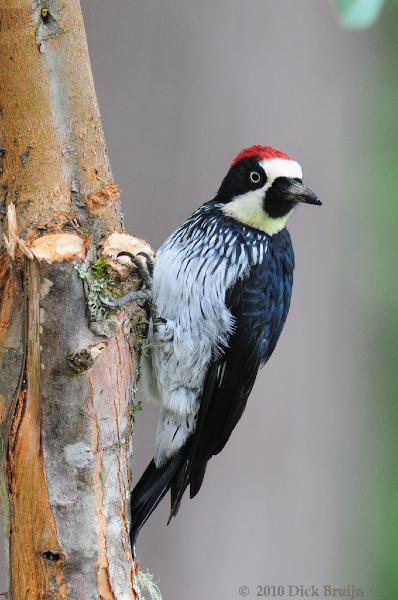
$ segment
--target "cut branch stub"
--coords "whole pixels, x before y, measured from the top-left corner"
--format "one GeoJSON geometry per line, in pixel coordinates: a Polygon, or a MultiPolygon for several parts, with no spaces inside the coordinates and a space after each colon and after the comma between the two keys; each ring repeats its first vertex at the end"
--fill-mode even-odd
{"type": "Polygon", "coordinates": [[[74,350],[69,353],[68,357],[68,361],[71,368],[77,373],[81,374],[88,370],[93,366],[96,359],[100,356],[103,351],[107,347],[107,343],[101,342],[88,348],[83,348],[82,350],[76,351],[74,350]]]}
{"type": "Polygon", "coordinates": [[[76,234],[63,233],[61,234],[52,234],[38,238],[32,244],[30,248],[33,255],[40,261],[44,261],[49,264],[56,262],[69,261],[75,259],[82,261],[84,260],[87,252],[87,241],[76,234]]]}

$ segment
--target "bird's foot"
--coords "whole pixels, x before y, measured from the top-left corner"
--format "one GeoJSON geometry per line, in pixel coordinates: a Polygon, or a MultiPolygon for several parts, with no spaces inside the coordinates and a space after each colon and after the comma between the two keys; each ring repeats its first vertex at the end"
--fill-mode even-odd
{"type": "Polygon", "coordinates": [[[133,263],[136,267],[139,274],[143,282],[143,287],[150,290],[152,287],[152,283],[154,264],[153,260],[148,253],[144,252],[140,252],[136,255],[133,254],[127,251],[123,251],[117,254],[117,258],[125,256],[129,258],[133,263]],[[145,259],[145,261],[141,259],[145,259]]]}
{"type": "Polygon", "coordinates": [[[136,292],[130,292],[119,298],[110,299],[103,296],[98,297],[103,305],[109,308],[120,308],[125,305],[137,301],[146,301],[148,302],[152,300],[152,297],[149,291],[140,290],[136,292]]]}
{"type": "Polygon", "coordinates": [[[153,326],[155,338],[158,342],[163,343],[171,342],[174,337],[174,331],[173,322],[164,318],[160,316],[156,316],[153,320],[153,326]]]}
{"type": "Polygon", "coordinates": [[[103,305],[109,308],[119,308],[133,302],[140,301],[145,301],[152,306],[152,281],[154,264],[152,259],[146,252],[141,252],[136,255],[126,251],[122,251],[117,256],[117,258],[125,256],[129,257],[135,266],[142,280],[143,284],[141,289],[137,291],[132,291],[118,298],[107,298],[100,295],[100,300],[103,305]],[[146,263],[141,259],[142,256],[145,259],[146,263]]]}

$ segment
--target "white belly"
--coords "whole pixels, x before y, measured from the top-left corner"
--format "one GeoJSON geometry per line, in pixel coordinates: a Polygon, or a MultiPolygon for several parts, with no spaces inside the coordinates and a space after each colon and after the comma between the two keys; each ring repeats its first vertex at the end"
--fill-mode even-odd
{"type": "MultiPolygon", "coordinates": [[[[233,318],[225,303],[226,290],[240,277],[244,276],[249,267],[247,257],[243,247],[237,261],[233,265],[226,257],[220,262],[220,251],[214,251],[217,246],[224,251],[224,240],[215,240],[215,246],[202,256],[195,256],[194,239],[191,244],[182,245],[165,243],[158,253],[155,267],[153,284],[157,315],[168,321],[165,325],[161,324],[151,338],[151,368],[161,409],[155,443],[155,461],[158,466],[162,465],[181,448],[194,430],[204,381],[209,363],[223,345],[228,343],[228,338],[233,329],[233,318]]],[[[149,380],[148,373],[143,378],[149,380]]]]}

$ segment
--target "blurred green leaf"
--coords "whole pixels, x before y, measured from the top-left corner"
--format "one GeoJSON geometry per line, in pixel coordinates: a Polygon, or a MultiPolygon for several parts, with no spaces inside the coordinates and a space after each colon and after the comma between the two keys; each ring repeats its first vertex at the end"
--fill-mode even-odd
{"type": "Polygon", "coordinates": [[[384,4],[385,0],[332,0],[340,17],[341,23],[345,26],[354,29],[361,29],[371,26],[378,18],[384,4]]]}

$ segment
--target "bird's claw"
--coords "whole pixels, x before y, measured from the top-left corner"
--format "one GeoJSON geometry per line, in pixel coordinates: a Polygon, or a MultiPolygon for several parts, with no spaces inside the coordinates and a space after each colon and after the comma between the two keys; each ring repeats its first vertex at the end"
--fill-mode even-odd
{"type": "Polygon", "coordinates": [[[117,258],[124,256],[129,257],[132,262],[136,267],[139,274],[143,282],[143,286],[148,289],[152,289],[152,281],[154,264],[152,258],[145,252],[140,252],[136,255],[133,254],[127,251],[123,251],[117,254],[117,258]],[[140,258],[141,256],[145,259],[146,263],[140,258]]]}
{"type": "Polygon", "coordinates": [[[106,298],[103,296],[99,296],[101,303],[108,308],[119,308],[129,303],[139,301],[146,301],[152,308],[152,280],[154,264],[152,259],[146,252],[141,252],[136,255],[126,251],[118,253],[117,258],[124,256],[129,257],[132,262],[136,267],[139,274],[142,280],[143,284],[141,289],[137,291],[132,291],[119,298],[106,298]],[[140,257],[141,256],[146,260],[146,265],[140,257]]]}
{"type": "Polygon", "coordinates": [[[154,319],[154,326],[155,328],[161,325],[166,325],[168,320],[160,316],[156,316],[154,319]]]}
{"type": "Polygon", "coordinates": [[[134,292],[135,291],[130,292],[119,298],[110,299],[100,295],[99,298],[103,305],[109,308],[118,308],[123,306],[131,302],[140,301],[145,301],[149,302],[152,298],[150,292],[141,290],[134,292]]]}
{"type": "Polygon", "coordinates": [[[174,337],[174,333],[172,321],[166,319],[160,316],[155,316],[153,319],[153,327],[154,331],[157,341],[164,343],[172,341],[174,337]]]}

